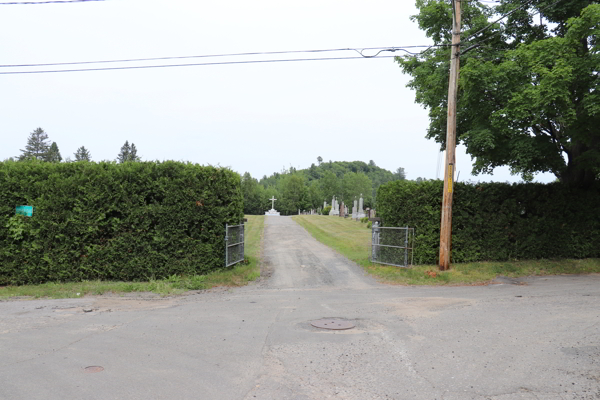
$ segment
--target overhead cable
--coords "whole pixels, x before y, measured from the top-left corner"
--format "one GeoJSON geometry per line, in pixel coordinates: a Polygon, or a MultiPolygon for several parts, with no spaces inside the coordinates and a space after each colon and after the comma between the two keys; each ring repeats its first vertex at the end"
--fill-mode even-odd
{"type": "Polygon", "coordinates": [[[258,55],[292,54],[307,53],[318,53],[348,51],[355,51],[365,58],[371,58],[376,56],[385,51],[389,52],[404,51],[410,54],[417,54],[404,49],[429,47],[432,45],[413,45],[411,46],[385,47],[355,48],[320,49],[304,50],[280,51],[257,52],[235,53],[183,56],[172,56],[145,58],[139,58],[108,60],[85,61],[69,62],[47,63],[25,64],[12,64],[0,65],[0,68],[35,67],[50,66],[72,65],[91,64],[116,63],[141,62],[146,61],[171,60],[181,59],[204,58],[227,57],[253,56],[258,55]],[[380,50],[374,55],[364,55],[365,50],[380,50]]]}
{"type": "MultiPolygon", "coordinates": [[[[488,37],[484,39],[482,39],[478,42],[470,46],[461,52],[461,55],[473,49],[481,46],[481,44],[488,40],[492,38],[496,35],[502,32],[503,31],[497,31],[488,37]]],[[[531,15],[532,17],[545,11],[547,8],[552,7],[564,0],[557,0],[555,2],[539,8],[537,12],[536,12],[531,15]]],[[[473,36],[474,35],[470,35],[469,38],[473,36]]],[[[498,22],[497,20],[493,23],[498,22]]],[[[482,29],[480,32],[483,31],[482,29]]],[[[484,28],[485,29],[488,27],[484,28]]]]}
{"type": "MultiPolygon", "coordinates": [[[[115,70],[142,69],[160,68],[181,67],[219,65],[242,64],[269,63],[288,62],[311,61],[349,60],[352,59],[373,59],[373,57],[352,56],[350,57],[309,58],[295,59],[254,60],[242,61],[231,61],[217,62],[201,63],[179,64],[170,64],[152,65],[134,66],[112,67],[107,67],[80,69],[48,70],[18,71],[14,71],[0,72],[0,75],[29,74],[55,73],[76,72],[96,71],[115,70]]],[[[396,56],[380,56],[379,58],[392,58],[396,56]]]]}
{"type": "Polygon", "coordinates": [[[10,2],[0,2],[0,5],[33,5],[46,4],[67,3],[72,3],[93,2],[97,2],[106,1],[104,0],[49,0],[47,1],[40,1],[10,2]]]}

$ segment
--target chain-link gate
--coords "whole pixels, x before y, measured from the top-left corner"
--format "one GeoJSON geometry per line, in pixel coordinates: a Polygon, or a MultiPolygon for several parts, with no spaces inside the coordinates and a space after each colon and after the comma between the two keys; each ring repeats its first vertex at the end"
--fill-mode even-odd
{"type": "Polygon", "coordinates": [[[402,227],[380,227],[376,222],[372,228],[372,235],[371,262],[402,267],[407,267],[413,264],[413,259],[414,228],[402,227]]]}
{"type": "Polygon", "coordinates": [[[244,242],[245,224],[235,225],[233,226],[226,224],[225,241],[225,266],[228,267],[244,260],[244,242]]]}

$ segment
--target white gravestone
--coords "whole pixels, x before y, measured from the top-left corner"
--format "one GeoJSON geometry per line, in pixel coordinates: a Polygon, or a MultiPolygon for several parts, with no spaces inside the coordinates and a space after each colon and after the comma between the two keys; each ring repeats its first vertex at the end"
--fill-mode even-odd
{"type": "Polygon", "coordinates": [[[361,192],[361,195],[359,201],[359,207],[357,217],[359,219],[366,217],[363,209],[364,201],[361,192]]]}
{"type": "Polygon", "coordinates": [[[332,207],[330,212],[329,215],[339,215],[339,206],[336,199],[335,200],[335,195],[332,199],[332,207]]]}
{"type": "Polygon", "coordinates": [[[274,208],[274,201],[278,200],[273,197],[275,196],[272,196],[272,199],[268,199],[272,201],[272,207],[269,211],[265,212],[265,215],[268,216],[280,216],[280,212],[276,211],[274,208]]]}

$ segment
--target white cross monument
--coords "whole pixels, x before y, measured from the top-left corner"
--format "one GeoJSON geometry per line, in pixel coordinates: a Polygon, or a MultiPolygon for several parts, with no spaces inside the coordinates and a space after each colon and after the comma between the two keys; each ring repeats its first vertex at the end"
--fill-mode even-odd
{"type": "Polygon", "coordinates": [[[278,200],[274,198],[274,196],[273,195],[271,199],[268,199],[272,201],[272,209],[266,212],[265,213],[266,216],[280,216],[280,212],[276,211],[274,208],[274,201],[278,200]]]}

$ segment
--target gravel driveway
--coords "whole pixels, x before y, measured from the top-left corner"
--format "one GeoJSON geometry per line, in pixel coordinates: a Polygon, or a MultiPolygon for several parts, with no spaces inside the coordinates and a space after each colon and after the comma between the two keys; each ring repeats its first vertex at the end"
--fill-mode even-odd
{"type": "Polygon", "coordinates": [[[265,223],[264,274],[258,282],[238,289],[218,289],[172,298],[102,296],[79,299],[12,301],[0,301],[0,400],[101,399],[478,399],[600,399],[600,275],[530,278],[485,286],[463,287],[411,287],[382,285],[365,275],[362,269],[313,239],[307,232],[288,217],[268,217],[265,223]],[[323,318],[346,318],[356,325],[354,329],[336,331],[314,328],[309,322],[323,318]]]}

